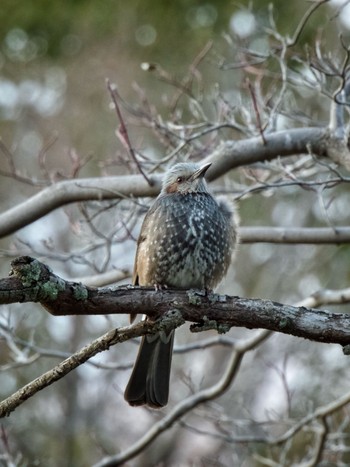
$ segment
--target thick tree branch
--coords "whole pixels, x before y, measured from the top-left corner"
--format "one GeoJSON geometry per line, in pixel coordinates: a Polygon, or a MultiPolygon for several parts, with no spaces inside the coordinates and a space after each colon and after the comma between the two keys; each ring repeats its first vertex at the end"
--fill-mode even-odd
{"type": "Polygon", "coordinates": [[[155,196],[159,192],[161,182],[160,177],[152,176],[153,187],[149,185],[141,175],[127,175],[123,176],[107,177],[102,177],[68,180],[59,182],[41,191],[27,200],[6,211],[0,215],[0,238],[12,233],[46,215],[50,212],[69,203],[94,200],[98,201],[112,199],[131,197],[155,196]]]}
{"type": "MultiPolygon", "coordinates": [[[[54,274],[47,266],[30,257],[20,257],[12,262],[12,272],[10,277],[0,280],[0,304],[20,302],[38,302],[54,315],[121,314],[142,314],[150,310],[149,316],[154,319],[171,310],[178,309],[184,320],[194,322],[191,328],[193,332],[214,328],[220,332],[226,332],[233,326],[245,327],[251,329],[261,328],[293,335],[315,341],[327,343],[337,343],[343,346],[350,345],[350,315],[319,310],[310,308],[286,305],[267,300],[251,299],[207,294],[203,291],[171,290],[156,291],[151,289],[129,286],[96,289],[87,287],[82,284],[65,281],[54,274]]],[[[341,294],[342,303],[349,301],[350,294],[348,291],[341,294]]]]}
{"type": "MultiPolygon", "coordinates": [[[[10,234],[42,217],[52,211],[67,204],[80,201],[113,199],[129,197],[136,197],[155,196],[159,193],[161,177],[155,175],[148,179],[154,184],[150,186],[142,175],[124,175],[126,176],[107,177],[69,180],[56,183],[0,215],[0,238],[10,234]]],[[[225,141],[202,162],[213,162],[212,167],[208,170],[207,177],[210,182],[223,175],[233,168],[261,161],[271,160],[277,157],[308,153],[311,149],[315,155],[327,156],[327,149],[331,144],[332,140],[327,129],[315,128],[300,128],[281,131],[265,135],[266,144],[263,144],[260,137],[236,141],[225,141]]]]}
{"type": "Polygon", "coordinates": [[[327,149],[330,142],[329,133],[327,129],[311,127],[309,128],[302,128],[279,131],[268,134],[264,134],[266,143],[265,145],[260,136],[237,141],[231,140],[222,142],[218,147],[205,161],[211,161],[213,164],[207,172],[209,181],[215,179],[233,168],[258,162],[271,160],[278,157],[309,153],[310,149],[315,155],[322,156],[327,156],[327,149]]]}

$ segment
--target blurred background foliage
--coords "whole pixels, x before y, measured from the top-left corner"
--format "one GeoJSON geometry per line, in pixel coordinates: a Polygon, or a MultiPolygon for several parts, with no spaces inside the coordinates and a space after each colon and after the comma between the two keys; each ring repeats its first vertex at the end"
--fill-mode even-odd
{"type": "MultiPolygon", "coordinates": [[[[196,122],[189,101],[182,98],[173,113],[170,105],[177,89],[153,71],[159,67],[179,83],[187,75],[192,63],[211,41],[213,46],[199,66],[197,97],[202,94],[203,107],[209,116],[216,116],[215,100],[220,96],[253,114],[251,101],[246,97],[245,72],[231,65],[237,62],[238,46],[262,52],[270,50],[278,41],[270,31],[272,14],[279,34],[292,36],[310,3],[299,0],[290,3],[283,0],[249,2],[176,0],[103,1],[81,0],[42,0],[32,1],[0,0],[0,137],[21,173],[42,181],[46,174],[37,159],[45,152],[45,167],[55,180],[70,176],[75,156],[88,160],[79,173],[80,177],[125,173],[125,151],[114,134],[118,124],[106,86],[106,78],[117,84],[122,98],[136,108],[151,107],[165,120],[171,115],[172,122],[196,122]]],[[[94,360],[112,369],[100,369],[87,365],[27,402],[3,423],[9,450],[17,465],[86,466],[106,455],[125,449],[159,417],[144,410],[128,408],[121,397],[128,375],[112,367],[133,361],[136,346],[131,343],[110,350],[94,360]]],[[[309,406],[329,401],[346,390],[349,379],[348,360],[337,346],[323,346],[276,334],[256,352],[248,357],[234,386],[220,401],[222,408],[213,405],[205,422],[227,417],[247,421],[234,428],[241,434],[246,432],[250,420],[282,421],[307,412],[309,406]],[[284,390],[286,380],[294,397],[289,401],[284,390]],[[324,382],[325,361],[329,370],[324,382]]],[[[323,287],[347,287],[349,282],[349,247],[257,245],[241,246],[235,265],[222,289],[226,293],[273,299],[292,303],[323,287]]],[[[0,337],[1,398],[6,396],[53,365],[63,353],[75,350],[110,327],[127,323],[127,317],[100,317],[52,318],[38,307],[17,305],[0,310],[1,324],[8,329],[15,329],[17,338],[41,347],[33,351],[17,342],[12,348],[0,337]],[[24,354],[34,359],[32,364],[20,365],[24,354]],[[33,358],[41,348],[46,349],[40,359],[33,358]]],[[[80,207],[68,206],[0,241],[2,277],[8,274],[10,258],[18,254],[31,254],[45,260],[59,273],[69,277],[99,272],[99,250],[93,254],[82,249],[73,261],[70,253],[93,243],[80,207]]],[[[243,225],[307,226],[348,223],[349,193],[341,187],[325,197],[328,219],[323,210],[318,193],[291,187],[245,198],[239,203],[243,225]]],[[[260,446],[234,445],[235,454],[230,443],[174,427],[149,448],[137,465],[154,465],[161,460],[164,465],[262,465],[249,455],[255,451],[273,457],[260,446]]],[[[350,11],[345,2],[331,2],[324,5],[313,15],[287,59],[292,70],[301,74],[306,60],[318,40],[324,54],[341,61],[344,52],[338,37],[348,44],[350,11]]],[[[192,376],[198,387],[215,381],[223,367],[225,347],[209,351],[206,359],[195,358],[193,353],[175,358],[173,377],[172,405],[194,389],[187,379],[192,376]]],[[[330,100],[318,90],[294,85],[288,92],[281,128],[303,125],[324,125],[328,123],[330,100]]],[[[128,127],[135,146],[152,158],[160,158],[167,153],[166,143],[153,136],[152,128],[131,117],[128,127]]],[[[0,187],[1,210],[8,209],[40,189],[2,175],[0,187]]],[[[116,242],[109,261],[104,261],[104,268],[132,269],[135,241],[130,237],[128,243],[116,242]]],[[[210,143],[214,146],[221,138],[242,138],[242,133],[229,128],[210,143]]],[[[3,146],[0,152],[0,175],[9,170],[9,159],[3,146]]],[[[243,168],[232,175],[236,193],[246,174],[243,168]]],[[[178,334],[179,344],[191,341],[195,337],[184,330],[178,334]]],[[[279,63],[272,58],[267,65],[270,72],[279,73],[279,63]]],[[[272,95],[276,83],[272,78],[263,83],[272,95]]],[[[126,220],[129,205],[117,203],[126,220]]],[[[231,333],[237,338],[248,334],[247,330],[236,330],[231,333]]],[[[186,421],[197,424],[200,411],[186,421]]],[[[329,79],[328,91],[333,92],[337,84],[329,79]]],[[[308,441],[299,440],[303,450],[308,441]]]]}
{"type": "MultiPolygon", "coordinates": [[[[211,88],[216,81],[225,89],[234,90],[237,70],[218,71],[216,55],[225,55],[228,61],[235,61],[235,48],[225,41],[224,36],[230,35],[247,47],[266,43],[265,28],[269,27],[269,1],[239,3],[223,1],[209,2],[185,0],[169,1],[131,1],[127,2],[108,0],[102,2],[84,1],[33,1],[26,2],[6,0],[1,2],[0,38],[1,44],[0,121],[2,137],[10,146],[15,145],[18,152],[35,154],[56,133],[60,142],[51,149],[50,154],[55,166],[66,158],[65,151],[73,147],[82,155],[93,153],[97,159],[105,158],[117,147],[114,135],[115,118],[107,111],[109,100],[105,85],[106,77],[117,83],[124,98],[137,100],[133,83],[138,83],[150,100],[161,108],[163,93],[170,89],[140,68],[142,62],[159,63],[168,72],[181,80],[193,60],[209,41],[214,41],[213,52],[202,66],[205,93],[212,93],[211,88]]],[[[340,21],[325,15],[327,5],[310,19],[296,49],[301,49],[320,34],[330,51],[338,35],[340,21]]],[[[272,3],[274,20],[280,33],[292,35],[306,9],[305,1],[289,2],[277,1],[272,3]]],[[[344,26],[343,34],[349,33],[344,26]]]]}

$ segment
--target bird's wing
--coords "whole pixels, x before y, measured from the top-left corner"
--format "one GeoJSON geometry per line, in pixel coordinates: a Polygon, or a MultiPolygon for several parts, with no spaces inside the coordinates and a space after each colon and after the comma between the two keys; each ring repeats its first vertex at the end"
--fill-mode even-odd
{"type": "MultiPolygon", "coordinates": [[[[149,209],[143,221],[137,243],[137,247],[135,256],[133,273],[132,280],[132,284],[136,286],[141,285],[146,285],[144,284],[140,284],[139,279],[139,274],[140,272],[138,267],[141,251],[140,245],[146,240],[148,235],[150,222],[155,211],[160,207],[159,198],[157,198],[153,205],[149,209]]],[[[137,315],[131,314],[130,317],[130,322],[132,323],[137,315]]]]}

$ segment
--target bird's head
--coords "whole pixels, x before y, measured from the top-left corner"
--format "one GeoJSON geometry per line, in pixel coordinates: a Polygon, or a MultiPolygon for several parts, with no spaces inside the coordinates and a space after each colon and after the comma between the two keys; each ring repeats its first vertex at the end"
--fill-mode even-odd
{"type": "Polygon", "coordinates": [[[165,174],[162,186],[162,194],[182,193],[181,194],[204,192],[208,191],[206,182],[204,178],[205,173],[211,165],[211,162],[201,166],[194,163],[186,162],[182,163],[178,163],[168,170],[165,174]]]}

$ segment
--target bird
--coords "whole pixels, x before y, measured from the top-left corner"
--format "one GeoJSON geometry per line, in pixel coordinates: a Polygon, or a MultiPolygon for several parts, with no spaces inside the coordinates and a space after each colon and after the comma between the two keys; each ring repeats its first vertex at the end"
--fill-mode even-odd
{"type": "MultiPolygon", "coordinates": [[[[204,176],[212,163],[201,165],[190,162],[179,162],[166,171],[160,193],[144,218],[138,240],[134,264],[133,285],[150,286],[157,288],[198,289],[209,291],[213,290],[226,274],[238,241],[238,217],[235,206],[224,199],[215,199],[209,190],[204,176]]],[[[169,384],[174,338],[174,331],[167,333],[161,331],[152,335],[146,335],[142,339],[132,373],[124,393],[125,400],[132,406],[145,405],[152,408],[160,408],[167,405],[169,396],[169,384]]]]}

